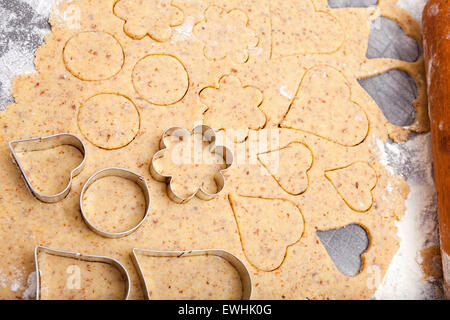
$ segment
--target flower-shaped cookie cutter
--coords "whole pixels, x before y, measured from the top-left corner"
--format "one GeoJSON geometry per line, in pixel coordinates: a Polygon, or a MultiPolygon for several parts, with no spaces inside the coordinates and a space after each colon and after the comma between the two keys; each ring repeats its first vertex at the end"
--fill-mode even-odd
{"type": "Polygon", "coordinates": [[[162,251],[134,248],[131,255],[134,264],[138,272],[145,295],[148,300],[151,300],[150,291],[144,276],[142,268],[137,258],[137,254],[155,257],[172,257],[177,258],[193,256],[206,256],[210,255],[222,258],[232,265],[238,273],[242,286],[242,291],[241,300],[250,300],[252,291],[252,281],[250,273],[244,263],[237,257],[231,253],[225,250],[219,249],[189,250],[191,251],[162,251]]]}
{"type": "Polygon", "coordinates": [[[106,263],[111,265],[117,269],[122,275],[125,286],[124,300],[128,300],[130,291],[131,283],[130,278],[128,272],[124,266],[117,260],[113,258],[104,256],[99,256],[84,254],[76,252],[67,251],[59,250],[52,249],[44,246],[36,246],[35,249],[34,255],[36,275],[36,300],[40,300],[40,271],[38,259],[39,252],[45,252],[45,253],[57,256],[70,258],[83,261],[91,262],[95,262],[106,263]]]}
{"type": "Polygon", "coordinates": [[[73,134],[65,133],[61,133],[50,136],[10,141],[9,144],[12,159],[19,169],[27,187],[33,195],[35,197],[39,200],[46,203],[54,203],[62,200],[69,194],[71,187],[73,178],[81,172],[84,166],[86,158],[86,149],[83,141],[73,134]],[[17,156],[17,153],[48,150],[62,145],[71,145],[78,149],[83,154],[83,159],[80,164],[71,171],[69,181],[64,189],[56,194],[48,195],[40,192],[34,188],[21,163],[17,156]]]}
{"type": "Polygon", "coordinates": [[[151,203],[151,197],[149,188],[144,177],[136,173],[126,169],[112,167],[110,168],[106,168],[98,171],[91,176],[84,185],[80,194],[80,200],[79,200],[81,215],[87,226],[96,233],[104,237],[111,238],[120,238],[128,235],[136,231],[145,221],[150,211],[151,203]],[[145,199],[145,211],[143,216],[139,223],[130,229],[122,232],[108,232],[100,229],[90,222],[85,213],[83,203],[84,195],[86,191],[95,181],[108,176],[112,176],[119,177],[133,181],[141,188],[145,199]]]}
{"type": "Polygon", "coordinates": [[[170,199],[175,202],[180,204],[188,202],[195,196],[203,200],[210,200],[217,196],[223,189],[225,185],[225,179],[222,173],[232,166],[234,159],[232,151],[228,148],[224,146],[216,146],[216,135],[213,129],[206,125],[198,125],[190,132],[181,127],[172,127],[165,130],[160,141],[160,150],[153,155],[149,171],[155,180],[167,183],[167,193],[170,199]],[[173,189],[171,184],[173,176],[160,173],[154,166],[154,161],[162,157],[164,151],[167,147],[165,140],[170,137],[175,137],[180,141],[184,140],[192,134],[201,134],[204,141],[209,141],[209,151],[220,156],[224,160],[225,168],[218,171],[213,177],[217,187],[217,192],[213,193],[207,193],[201,186],[191,195],[188,197],[182,197],[176,194],[173,189]]]}

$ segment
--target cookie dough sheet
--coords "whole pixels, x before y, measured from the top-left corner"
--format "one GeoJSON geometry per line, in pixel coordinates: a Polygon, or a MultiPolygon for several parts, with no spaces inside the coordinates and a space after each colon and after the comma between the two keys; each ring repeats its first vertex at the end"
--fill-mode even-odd
{"type": "MultiPolygon", "coordinates": [[[[0,287],[0,297],[20,298],[27,285],[27,276],[34,271],[33,252],[36,245],[116,258],[128,269],[132,283],[131,298],[143,298],[143,292],[130,256],[134,247],[155,250],[181,250],[219,248],[232,252],[247,265],[253,278],[253,299],[316,299],[335,298],[364,299],[372,296],[399,246],[395,224],[404,214],[408,187],[405,181],[380,163],[377,141],[405,139],[409,131],[422,132],[428,130],[422,60],[407,62],[387,58],[367,59],[366,52],[373,12],[363,8],[331,9],[325,0],[284,1],[214,1],[160,0],[148,3],[125,0],[57,2],[50,18],[52,30],[36,53],[36,74],[19,75],[13,82],[12,93],[15,100],[0,116],[0,230],[3,241],[0,251],[0,271],[20,283],[16,292],[9,285],[0,287]],[[194,198],[186,204],[176,204],[167,197],[166,184],[154,180],[149,173],[150,161],[159,148],[160,140],[165,129],[176,126],[190,130],[201,122],[215,129],[220,142],[234,151],[235,163],[224,173],[225,189],[210,202],[194,198]],[[93,173],[107,167],[123,167],[143,175],[151,191],[151,211],[145,222],[135,233],[121,239],[105,239],[89,230],[80,215],[79,198],[82,186],[93,173]],[[52,135],[61,132],[73,133],[83,139],[87,148],[86,166],[80,175],[74,178],[71,192],[65,200],[55,204],[42,204],[28,192],[17,168],[11,163],[8,145],[9,140],[52,135]],[[407,71],[417,84],[416,118],[410,127],[404,128],[389,123],[378,106],[357,81],[396,68],[407,71]],[[353,224],[361,226],[369,243],[366,249],[349,252],[362,266],[356,275],[345,275],[337,267],[318,235],[318,231],[343,228],[353,224]],[[21,269],[14,276],[12,266],[21,269]]],[[[408,35],[420,40],[418,24],[391,0],[380,0],[377,13],[397,20],[408,35]]],[[[53,172],[42,171],[49,162],[30,167],[30,174],[42,180],[55,179],[53,172]]],[[[208,168],[196,177],[209,183],[213,173],[208,168]]],[[[179,170],[178,183],[195,181],[179,170]]],[[[124,184],[116,183],[107,188],[123,188],[124,184]]],[[[60,160],[61,165],[70,167],[71,161],[60,160]]],[[[122,194],[119,189],[108,192],[113,196],[122,194]]]]}

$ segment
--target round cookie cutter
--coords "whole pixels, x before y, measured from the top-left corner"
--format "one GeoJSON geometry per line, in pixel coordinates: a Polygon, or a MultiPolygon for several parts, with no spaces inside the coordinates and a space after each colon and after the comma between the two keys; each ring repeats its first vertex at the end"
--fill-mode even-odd
{"type": "Polygon", "coordinates": [[[91,176],[84,185],[81,192],[80,197],[80,208],[82,217],[89,228],[96,233],[104,237],[111,238],[120,238],[128,235],[132,233],[138,229],[143,223],[147,217],[149,213],[151,205],[151,200],[150,191],[144,177],[127,169],[112,167],[110,168],[106,168],[98,171],[91,176]],[[136,183],[141,189],[144,195],[145,199],[145,212],[143,217],[139,223],[131,229],[121,232],[107,232],[100,229],[93,225],[86,216],[84,211],[83,204],[83,199],[85,191],[96,181],[100,179],[108,176],[112,176],[119,177],[130,180],[136,183]]]}
{"type": "Polygon", "coordinates": [[[69,194],[71,187],[73,178],[81,172],[85,164],[86,156],[86,149],[83,141],[73,134],[65,133],[61,133],[50,136],[10,141],[9,144],[12,159],[19,169],[27,187],[33,195],[34,197],[43,202],[48,203],[53,203],[61,201],[69,194]],[[83,154],[83,159],[80,164],[71,171],[69,181],[66,186],[61,192],[51,195],[44,194],[35,189],[32,185],[28,177],[17,156],[17,153],[22,152],[26,152],[39,151],[51,149],[63,145],[70,145],[78,149],[83,154]]]}
{"type": "Polygon", "coordinates": [[[45,252],[49,254],[57,256],[66,257],[78,260],[92,262],[97,262],[106,263],[111,265],[118,269],[121,273],[125,284],[125,289],[124,300],[128,300],[130,291],[131,283],[130,278],[128,272],[124,266],[117,260],[113,258],[104,256],[99,256],[84,254],[76,252],[67,251],[59,250],[52,249],[44,246],[36,246],[35,249],[34,256],[36,271],[36,300],[40,300],[40,272],[38,258],[38,254],[41,252],[45,252]]]}
{"type": "Polygon", "coordinates": [[[212,255],[222,258],[232,265],[238,273],[242,284],[242,293],[241,300],[250,300],[252,291],[252,280],[249,271],[243,262],[237,257],[228,251],[221,249],[207,249],[201,250],[179,251],[162,251],[133,248],[132,255],[133,262],[137,270],[147,299],[151,300],[149,289],[144,277],[142,269],[137,258],[137,253],[144,255],[155,257],[173,257],[177,258],[193,256],[212,255]]]}
{"type": "Polygon", "coordinates": [[[195,197],[204,200],[211,200],[219,194],[224,188],[225,184],[225,180],[223,173],[233,165],[234,159],[232,151],[225,146],[216,146],[216,135],[214,130],[210,127],[206,125],[198,125],[193,128],[191,132],[181,127],[172,127],[165,130],[160,141],[160,150],[153,155],[150,167],[150,173],[155,180],[166,183],[168,197],[173,201],[180,204],[186,203],[195,197]],[[226,166],[225,168],[220,170],[213,176],[217,187],[217,192],[213,193],[205,192],[201,186],[191,195],[188,197],[181,197],[174,192],[172,186],[172,176],[160,173],[154,165],[154,161],[162,156],[163,153],[167,146],[164,139],[171,137],[175,137],[182,141],[192,134],[201,134],[204,141],[208,141],[210,142],[209,146],[210,152],[220,155],[223,159],[226,166]]]}

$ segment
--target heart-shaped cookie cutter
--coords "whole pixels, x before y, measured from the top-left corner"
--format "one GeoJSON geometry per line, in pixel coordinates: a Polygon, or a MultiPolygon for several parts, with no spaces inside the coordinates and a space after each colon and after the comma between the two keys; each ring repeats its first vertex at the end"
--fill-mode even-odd
{"type": "Polygon", "coordinates": [[[192,250],[188,251],[162,251],[134,248],[132,252],[132,259],[138,272],[141,282],[141,284],[144,289],[146,298],[151,301],[149,288],[145,280],[144,274],[137,258],[137,253],[144,255],[155,257],[173,257],[177,258],[193,256],[210,255],[217,256],[224,259],[234,267],[238,273],[242,284],[242,293],[241,300],[250,300],[252,291],[252,282],[250,274],[246,266],[241,260],[231,253],[225,250],[219,249],[192,250]]]}
{"type": "Polygon", "coordinates": [[[73,178],[81,172],[84,166],[86,158],[86,149],[83,141],[73,134],[65,133],[61,133],[50,136],[10,141],[9,144],[12,159],[19,169],[27,187],[33,195],[35,197],[39,200],[46,203],[54,203],[62,200],[69,194],[71,187],[73,178]],[[71,145],[78,149],[83,154],[83,159],[79,165],[71,171],[69,181],[66,187],[59,193],[51,195],[44,194],[36,190],[32,185],[30,180],[20,162],[17,156],[17,153],[22,152],[28,152],[46,150],[60,146],[62,145],[71,145]]]}
{"type": "Polygon", "coordinates": [[[111,238],[118,238],[126,236],[132,233],[138,229],[143,223],[147,217],[149,213],[151,205],[151,197],[149,188],[146,182],[144,177],[138,174],[126,169],[112,167],[110,168],[106,168],[98,171],[91,176],[84,185],[81,192],[79,201],[81,214],[83,219],[89,228],[96,233],[104,237],[111,238]],[[92,224],[86,216],[84,211],[83,202],[83,198],[86,191],[94,182],[100,179],[109,176],[114,176],[124,178],[132,181],[136,183],[141,189],[144,195],[145,199],[145,212],[143,217],[139,223],[131,229],[121,232],[116,233],[103,231],[92,224]]]}
{"type": "Polygon", "coordinates": [[[224,146],[216,146],[216,135],[213,129],[206,125],[198,125],[190,132],[181,127],[172,127],[165,130],[160,141],[160,150],[153,155],[149,171],[155,180],[167,183],[167,194],[171,200],[177,203],[185,203],[189,201],[195,196],[203,200],[211,200],[221,192],[225,185],[225,179],[223,175],[224,171],[231,167],[234,161],[233,154],[231,150],[224,146]],[[164,139],[171,137],[176,137],[181,142],[192,134],[201,134],[204,141],[210,142],[209,146],[210,152],[220,155],[223,159],[226,166],[225,168],[220,170],[215,174],[214,178],[217,188],[217,192],[213,193],[205,192],[201,186],[193,194],[188,197],[181,197],[174,192],[171,184],[173,176],[160,173],[155,167],[154,164],[155,159],[161,158],[164,151],[167,147],[164,139]]]}
{"type": "Polygon", "coordinates": [[[128,272],[124,266],[117,260],[113,258],[104,256],[99,256],[84,254],[76,252],[67,251],[59,250],[52,249],[44,246],[36,246],[35,249],[34,255],[36,275],[36,300],[40,300],[40,272],[38,258],[38,253],[43,252],[57,256],[66,257],[78,260],[92,262],[97,262],[106,263],[111,265],[118,269],[121,273],[125,284],[124,300],[128,300],[130,291],[131,284],[130,279],[128,272]]]}

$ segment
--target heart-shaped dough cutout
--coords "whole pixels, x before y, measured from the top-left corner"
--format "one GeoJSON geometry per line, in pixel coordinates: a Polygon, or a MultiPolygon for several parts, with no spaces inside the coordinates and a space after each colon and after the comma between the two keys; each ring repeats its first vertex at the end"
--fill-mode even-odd
{"type": "Polygon", "coordinates": [[[284,127],[304,131],[345,146],[354,146],[362,142],[367,135],[369,127],[369,121],[366,114],[358,104],[351,100],[351,91],[347,81],[340,71],[328,66],[320,66],[311,69],[307,72],[301,82],[299,90],[297,95],[292,102],[285,117],[280,124],[284,127]]]}
{"type": "Polygon", "coordinates": [[[360,272],[362,265],[361,255],[367,250],[369,243],[369,238],[365,229],[356,224],[351,224],[341,228],[322,231],[322,230],[315,231],[321,242],[324,246],[333,262],[339,271],[346,276],[355,276],[360,272]]]}
{"type": "Polygon", "coordinates": [[[272,41],[272,57],[278,57],[305,54],[331,53],[339,49],[343,42],[345,33],[341,24],[334,16],[327,12],[316,10],[314,3],[310,0],[288,1],[282,0],[270,1],[271,9],[272,41]]]}
{"type": "Polygon", "coordinates": [[[287,254],[287,248],[300,240],[303,234],[304,228],[304,220],[301,211],[295,204],[290,201],[282,199],[270,199],[233,195],[229,195],[230,203],[234,213],[241,239],[243,250],[249,262],[256,268],[263,271],[272,271],[281,266],[287,254]]]}
{"type": "Polygon", "coordinates": [[[348,166],[325,171],[325,176],[332,184],[338,193],[348,206],[352,209],[359,212],[366,212],[372,207],[373,201],[372,191],[375,187],[377,183],[377,173],[370,165],[364,162],[355,162],[348,166]]]}
{"type": "Polygon", "coordinates": [[[312,166],[313,160],[313,155],[311,150],[305,144],[297,142],[292,142],[286,146],[277,150],[265,152],[265,153],[258,154],[258,159],[270,173],[284,191],[293,195],[298,195],[306,191],[309,184],[308,172],[312,166]]]}

